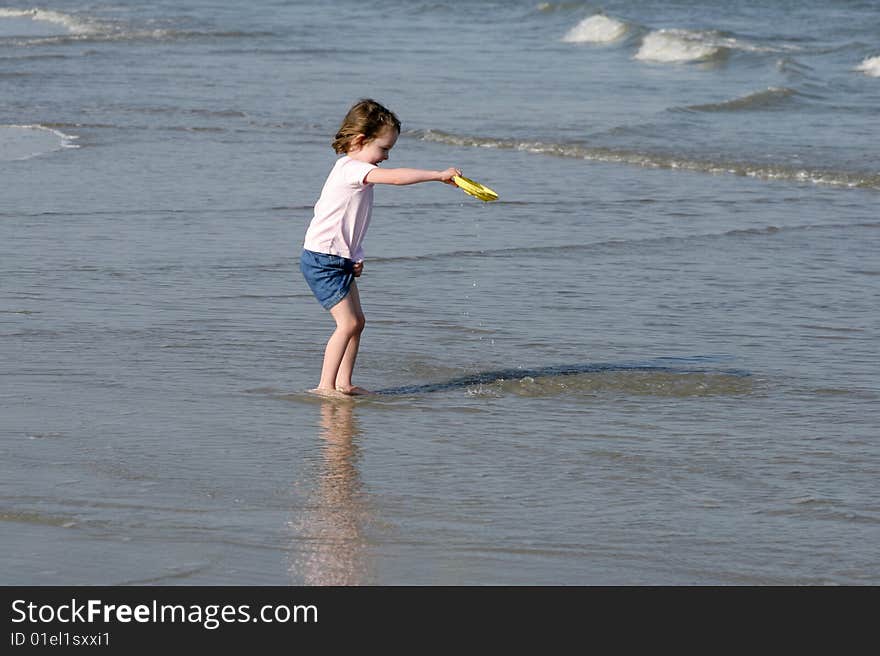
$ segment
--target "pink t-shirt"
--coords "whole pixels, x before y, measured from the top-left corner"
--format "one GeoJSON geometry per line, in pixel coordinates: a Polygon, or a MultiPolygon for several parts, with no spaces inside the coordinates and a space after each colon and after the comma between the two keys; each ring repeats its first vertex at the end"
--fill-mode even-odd
{"type": "Polygon", "coordinates": [[[373,201],[373,184],[364,182],[366,176],[376,165],[354,159],[346,155],[337,160],[326,181],[314,209],[314,214],[305,237],[304,248],[311,251],[341,256],[356,261],[361,261],[364,257],[362,243],[370,221],[373,201]]]}

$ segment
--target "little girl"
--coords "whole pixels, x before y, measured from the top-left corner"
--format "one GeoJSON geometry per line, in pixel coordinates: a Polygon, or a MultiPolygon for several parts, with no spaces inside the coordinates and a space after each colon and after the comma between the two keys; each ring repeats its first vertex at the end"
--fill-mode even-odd
{"type": "Polygon", "coordinates": [[[352,384],[352,375],[365,322],[355,278],[362,276],[364,254],[362,243],[371,218],[374,184],[405,185],[429,181],[440,181],[454,186],[453,177],[462,173],[456,167],[440,171],[402,168],[392,169],[379,168],[378,164],[387,159],[400,133],[400,122],[394,113],[371,99],[364,99],[355,104],[346,115],[332,145],[336,153],[345,155],[337,160],[325,183],[306,234],[301,259],[301,270],[314,295],[335,320],[337,326],[326,346],[320,382],[312,392],[328,396],[366,394],[370,392],[352,384]]]}

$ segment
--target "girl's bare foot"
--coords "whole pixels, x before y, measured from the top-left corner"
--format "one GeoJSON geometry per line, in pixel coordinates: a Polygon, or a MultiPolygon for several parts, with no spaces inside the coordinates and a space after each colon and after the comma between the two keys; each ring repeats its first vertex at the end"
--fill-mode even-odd
{"type": "Polygon", "coordinates": [[[373,393],[359,386],[350,386],[348,387],[337,387],[336,390],[338,392],[349,396],[362,395],[369,395],[373,393]]]}
{"type": "Polygon", "coordinates": [[[308,390],[308,392],[314,394],[321,396],[333,398],[343,398],[349,396],[339,390],[323,388],[315,388],[308,390]]]}

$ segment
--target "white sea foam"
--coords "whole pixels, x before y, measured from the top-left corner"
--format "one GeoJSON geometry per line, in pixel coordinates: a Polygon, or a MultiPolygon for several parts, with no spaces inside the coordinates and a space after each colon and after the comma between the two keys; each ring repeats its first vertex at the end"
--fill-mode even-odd
{"type": "Polygon", "coordinates": [[[56,11],[39,9],[4,9],[0,10],[0,37],[6,45],[10,43],[7,39],[12,38],[12,45],[31,46],[71,43],[140,40],[183,40],[193,38],[234,38],[271,36],[272,32],[258,31],[253,32],[237,31],[191,31],[168,28],[146,29],[137,29],[132,25],[124,22],[103,20],[85,16],[76,16],[56,11]]]}
{"type": "Polygon", "coordinates": [[[640,60],[667,63],[693,62],[710,60],[718,57],[726,53],[726,47],[715,44],[705,38],[705,35],[699,32],[677,29],[662,29],[648,33],[644,38],[635,58],[640,60]]]}
{"type": "Polygon", "coordinates": [[[857,70],[862,72],[871,77],[880,77],[880,56],[875,56],[864,59],[856,69],[857,70]]]}
{"type": "Polygon", "coordinates": [[[88,23],[68,14],[55,11],[35,8],[31,9],[14,9],[2,8],[0,12],[0,21],[7,19],[29,20],[34,23],[43,23],[62,28],[66,33],[74,35],[85,35],[94,33],[97,29],[96,25],[88,23]]]}
{"type": "Polygon", "coordinates": [[[40,125],[0,125],[0,161],[7,161],[24,160],[55,151],[67,148],[79,148],[74,142],[78,137],[64,133],[59,130],[40,125]]]}
{"type": "Polygon", "coordinates": [[[434,130],[410,132],[415,136],[425,141],[444,143],[458,146],[490,148],[519,151],[552,156],[631,165],[647,168],[681,170],[717,174],[730,174],[768,180],[781,180],[851,188],[880,189],[880,173],[853,170],[807,169],[784,163],[774,163],[762,161],[741,161],[723,159],[697,158],[682,154],[642,151],[596,146],[592,147],[576,143],[552,143],[497,139],[456,135],[434,130]]]}
{"type": "Polygon", "coordinates": [[[561,40],[570,43],[611,43],[620,39],[625,36],[629,29],[627,23],[609,16],[597,14],[583,20],[569,31],[561,40]]]}

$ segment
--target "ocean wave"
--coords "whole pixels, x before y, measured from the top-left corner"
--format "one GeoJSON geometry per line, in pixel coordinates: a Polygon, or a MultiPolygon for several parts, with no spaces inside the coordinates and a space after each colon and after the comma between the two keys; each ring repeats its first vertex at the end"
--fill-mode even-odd
{"type": "Polygon", "coordinates": [[[256,32],[236,31],[194,31],[170,29],[133,30],[115,28],[110,30],[93,32],[85,34],[75,34],[19,39],[15,41],[13,45],[20,46],[60,45],[72,43],[110,42],[127,41],[175,41],[195,39],[220,39],[255,38],[271,36],[275,33],[260,31],[256,32]]]}
{"type": "Polygon", "coordinates": [[[37,124],[33,125],[0,125],[0,161],[13,161],[30,159],[34,157],[58,150],[65,149],[80,148],[74,141],[79,137],[64,133],[57,129],[37,124]]]}
{"type": "Polygon", "coordinates": [[[138,40],[150,40],[167,41],[193,39],[217,39],[274,36],[272,32],[261,31],[251,32],[238,30],[224,31],[215,31],[183,30],[172,28],[139,29],[131,25],[75,16],[61,12],[33,8],[35,9],[0,9],[0,22],[4,19],[28,19],[35,23],[43,23],[62,29],[62,33],[33,34],[29,31],[27,35],[12,35],[12,45],[19,46],[62,45],[68,43],[138,40]]]}
{"type": "Polygon", "coordinates": [[[562,42],[573,43],[584,43],[605,44],[617,41],[624,37],[630,29],[629,24],[618,19],[601,14],[596,14],[583,20],[574,27],[562,38],[562,42]]]}
{"type": "Polygon", "coordinates": [[[714,30],[661,29],[649,32],[642,40],[641,45],[635,56],[638,60],[663,63],[679,63],[717,61],[727,57],[734,51],[739,52],[763,54],[768,53],[790,53],[802,50],[798,46],[756,43],[745,38],[733,36],[714,30]]]}
{"type": "Polygon", "coordinates": [[[91,34],[101,29],[101,25],[93,21],[86,21],[71,15],[55,11],[36,8],[28,9],[14,9],[2,8],[0,12],[0,19],[28,19],[37,23],[46,23],[64,28],[67,33],[76,35],[91,34]]]}
{"type": "Polygon", "coordinates": [[[436,130],[421,130],[406,133],[424,141],[463,147],[478,147],[515,150],[553,156],[631,165],[648,168],[681,170],[715,174],[730,174],[766,180],[774,180],[852,188],[875,189],[880,190],[880,173],[876,172],[817,169],[811,169],[782,164],[714,159],[702,159],[670,153],[639,151],[606,147],[593,147],[579,143],[553,143],[456,135],[436,130]]]}
{"type": "Polygon", "coordinates": [[[128,125],[124,128],[118,125],[102,123],[83,123],[61,122],[45,122],[40,124],[41,127],[49,129],[79,129],[83,128],[96,129],[128,129],[128,125]]]}
{"type": "Polygon", "coordinates": [[[664,29],[651,32],[644,37],[640,48],[634,59],[653,62],[668,63],[699,62],[720,59],[726,56],[730,50],[726,47],[707,42],[702,33],[678,29],[664,29]]]}
{"type": "Polygon", "coordinates": [[[880,56],[865,58],[855,70],[860,71],[871,77],[880,77],[880,56]]]}
{"type": "MultiPolygon", "coordinates": [[[[225,133],[229,131],[227,128],[212,126],[188,125],[146,125],[130,124],[124,125],[100,123],[81,123],[49,122],[42,125],[47,128],[80,129],[100,129],[132,131],[160,131],[205,133],[225,133]]],[[[74,145],[65,147],[79,147],[74,145]]]]}
{"type": "MultiPolygon", "coordinates": [[[[14,56],[0,56],[0,62],[15,61],[46,60],[52,59],[57,60],[61,60],[70,58],[70,55],[58,54],[19,54],[14,56]]],[[[78,57],[82,55],[77,55],[78,57]]]]}
{"type": "Polygon", "coordinates": [[[775,109],[785,104],[793,96],[800,95],[793,89],[782,87],[767,87],[769,88],[751,93],[744,96],[721,102],[686,106],[685,110],[704,112],[725,112],[775,109]]]}

